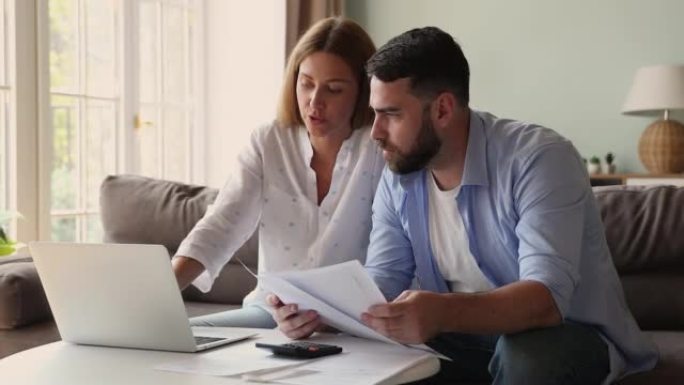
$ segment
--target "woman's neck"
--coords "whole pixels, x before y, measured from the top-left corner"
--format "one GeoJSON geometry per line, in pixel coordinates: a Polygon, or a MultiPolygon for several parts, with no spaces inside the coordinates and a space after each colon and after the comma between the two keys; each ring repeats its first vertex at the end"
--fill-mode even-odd
{"type": "Polygon", "coordinates": [[[339,131],[342,133],[337,135],[333,134],[324,136],[314,136],[308,135],[313,149],[313,158],[314,158],[325,163],[334,163],[338,153],[344,141],[350,137],[352,133],[351,127],[349,130],[339,131]]]}
{"type": "Polygon", "coordinates": [[[344,141],[353,134],[351,129],[343,135],[330,135],[323,137],[308,136],[310,140],[313,150],[313,155],[311,161],[310,166],[314,171],[316,175],[317,193],[317,199],[319,206],[328,193],[332,180],[333,171],[337,155],[344,141]]]}

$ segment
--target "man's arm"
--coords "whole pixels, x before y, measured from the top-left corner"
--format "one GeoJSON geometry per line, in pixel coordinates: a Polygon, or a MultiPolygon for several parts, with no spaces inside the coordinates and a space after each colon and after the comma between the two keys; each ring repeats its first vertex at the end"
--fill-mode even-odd
{"type": "Polygon", "coordinates": [[[561,316],[549,291],[542,283],[531,281],[519,281],[488,292],[474,293],[455,293],[443,294],[425,291],[405,291],[392,303],[372,306],[362,318],[364,322],[377,331],[393,339],[403,343],[422,343],[441,333],[453,332],[477,334],[502,334],[513,333],[533,328],[547,327],[557,325],[562,321],[561,316]]]}
{"type": "Polygon", "coordinates": [[[394,201],[402,194],[398,180],[386,166],[377,187],[372,207],[372,227],[365,265],[365,269],[373,279],[388,300],[394,299],[404,290],[409,288],[415,272],[415,263],[411,244],[406,235],[394,201]]]}

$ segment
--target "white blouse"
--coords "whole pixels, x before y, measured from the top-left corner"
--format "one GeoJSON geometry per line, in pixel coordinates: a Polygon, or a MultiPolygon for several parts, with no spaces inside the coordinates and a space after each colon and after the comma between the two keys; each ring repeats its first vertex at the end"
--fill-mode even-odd
{"type": "MultiPolygon", "coordinates": [[[[313,150],[305,127],[283,128],[274,124],[259,128],[252,133],[249,145],[239,154],[237,171],[231,175],[218,195],[213,206],[197,224],[181,244],[176,254],[194,258],[207,269],[192,283],[204,292],[209,290],[222,268],[259,226],[259,272],[276,272],[288,270],[301,270],[334,264],[354,259],[365,262],[371,227],[371,205],[384,163],[381,151],[370,137],[370,128],[356,129],[342,145],[336,159],[329,191],[319,206],[317,202],[317,186],[315,172],[310,167],[313,150]]],[[[258,287],[245,298],[245,303],[263,300],[265,293],[258,287]]]]}

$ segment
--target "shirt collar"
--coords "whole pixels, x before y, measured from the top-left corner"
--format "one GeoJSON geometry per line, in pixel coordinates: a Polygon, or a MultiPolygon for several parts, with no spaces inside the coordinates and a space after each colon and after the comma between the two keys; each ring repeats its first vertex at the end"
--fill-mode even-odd
{"type": "MultiPolygon", "coordinates": [[[[307,165],[310,165],[314,152],[312,144],[309,138],[309,135],[306,127],[302,125],[296,128],[297,132],[296,135],[303,159],[307,165]]],[[[345,139],[340,148],[336,160],[336,165],[347,161],[351,154],[351,149],[355,142],[359,141],[363,134],[364,128],[360,128],[358,129],[353,129],[351,135],[346,139],[345,139]]]]}
{"type": "Polygon", "coordinates": [[[486,138],[484,130],[484,123],[479,113],[470,109],[470,121],[464,169],[461,185],[472,185],[489,186],[486,147],[486,138]]]}

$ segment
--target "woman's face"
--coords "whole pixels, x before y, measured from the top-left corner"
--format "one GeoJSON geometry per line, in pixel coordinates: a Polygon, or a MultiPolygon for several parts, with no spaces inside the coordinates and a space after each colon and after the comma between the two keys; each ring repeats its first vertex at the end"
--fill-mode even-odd
{"type": "Polygon", "coordinates": [[[318,137],[341,137],[346,138],[351,130],[351,122],[359,90],[357,80],[352,70],[338,55],[322,52],[317,52],[308,56],[301,62],[297,79],[296,92],[300,116],[304,122],[310,135],[318,137]]]}

